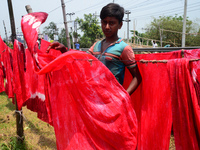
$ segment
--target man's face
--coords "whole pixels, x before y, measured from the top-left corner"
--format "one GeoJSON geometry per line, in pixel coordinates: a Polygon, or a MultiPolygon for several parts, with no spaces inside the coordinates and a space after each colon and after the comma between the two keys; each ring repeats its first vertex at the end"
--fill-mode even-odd
{"type": "Polygon", "coordinates": [[[122,25],[122,21],[120,24],[119,21],[114,17],[108,17],[104,18],[102,21],[101,19],[101,24],[103,32],[106,37],[112,37],[117,36],[118,30],[119,29],[120,29],[122,25]]]}

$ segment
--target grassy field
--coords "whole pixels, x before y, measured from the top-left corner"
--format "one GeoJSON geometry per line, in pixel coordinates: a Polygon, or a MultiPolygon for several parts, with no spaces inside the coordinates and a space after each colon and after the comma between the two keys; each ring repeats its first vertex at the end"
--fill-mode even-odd
{"type": "Polygon", "coordinates": [[[23,107],[23,113],[25,117],[24,122],[24,130],[25,140],[24,144],[20,144],[16,139],[16,126],[15,109],[15,105],[12,104],[12,100],[7,98],[7,94],[6,96],[5,93],[1,93],[0,96],[0,149],[3,150],[17,149],[20,150],[55,150],[56,148],[56,141],[54,132],[54,128],[46,123],[37,118],[37,114],[23,107]]]}
{"type": "MultiPolygon", "coordinates": [[[[7,98],[7,96],[5,93],[1,93],[0,96],[0,150],[56,150],[56,141],[53,127],[44,122],[37,118],[37,114],[23,107],[23,113],[25,117],[24,122],[24,130],[25,140],[24,144],[17,142],[16,133],[16,124],[15,111],[15,107],[12,103],[12,100],[7,98]]],[[[170,150],[175,150],[174,139],[175,138],[171,137],[170,144],[170,150]]]]}

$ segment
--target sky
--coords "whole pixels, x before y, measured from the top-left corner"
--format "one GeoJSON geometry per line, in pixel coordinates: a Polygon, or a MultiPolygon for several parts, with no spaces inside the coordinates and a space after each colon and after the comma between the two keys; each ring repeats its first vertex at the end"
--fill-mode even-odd
{"type": "MultiPolygon", "coordinates": [[[[176,14],[179,16],[183,16],[184,12],[184,4],[186,0],[106,0],[108,1],[102,0],[64,0],[65,4],[65,9],[66,13],[74,13],[74,15],[66,15],[67,21],[74,20],[78,17],[80,18],[84,18],[84,14],[88,14],[90,13],[95,15],[99,15],[102,7],[109,3],[117,3],[122,6],[125,10],[130,11],[129,18],[130,22],[129,23],[129,30],[137,30],[140,32],[145,32],[145,29],[149,23],[150,24],[153,18],[157,18],[160,16],[175,16],[176,14]]],[[[17,34],[20,34],[21,30],[21,19],[23,15],[27,14],[25,6],[29,4],[32,8],[33,12],[44,12],[48,13],[48,17],[45,23],[42,24],[39,31],[43,31],[44,27],[49,25],[50,22],[54,22],[59,29],[64,28],[62,7],[61,4],[61,0],[12,0],[15,24],[17,34]]],[[[7,0],[1,0],[0,7],[0,34],[2,38],[5,38],[5,30],[3,22],[5,22],[5,25],[8,36],[11,34],[11,29],[9,15],[7,0]]],[[[200,0],[187,0],[187,17],[192,21],[200,24],[200,0]]],[[[128,23],[124,22],[123,27],[119,30],[118,35],[122,38],[127,38],[128,23]]],[[[68,28],[72,27],[74,23],[68,23],[68,28]]],[[[124,16],[125,21],[128,16],[126,13],[124,16]]],[[[129,38],[131,37],[131,33],[129,31],[129,38]]],[[[81,31],[78,30],[79,35],[81,31]]],[[[98,17],[99,21],[101,19],[98,17]]]]}

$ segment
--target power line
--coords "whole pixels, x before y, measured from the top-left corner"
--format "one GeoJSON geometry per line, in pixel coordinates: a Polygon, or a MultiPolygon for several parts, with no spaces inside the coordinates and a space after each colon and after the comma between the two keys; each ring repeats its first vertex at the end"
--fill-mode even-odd
{"type": "MultiPolygon", "coordinates": [[[[54,9],[48,12],[48,14],[51,13],[56,10],[62,7],[60,6],[59,6],[54,9]]],[[[72,1],[73,0],[71,0],[69,1],[63,3],[65,4],[72,1]]]]}
{"type": "MultiPolygon", "coordinates": [[[[173,9],[166,10],[161,12],[164,13],[164,12],[170,14],[174,14],[178,13],[176,14],[183,13],[183,12],[184,11],[179,8],[175,8],[173,9]]],[[[142,18],[147,18],[153,15],[156,16],[156,15],[161,16],[161,13],[159,12],[154,12],[156,13],[152,13],[147,15],[143,15],[131,17],[132,18],[138,18],[140,20],[142,18]]],[[[188,12],[193,12],[191,11],[199,10],[199,8],[190,10],[186,11],[188,12]]],[[[200,5],[195,5],[197,6],[189,7],[188,9],[194,8],[195,7],[199,7],[200,5]]]]}

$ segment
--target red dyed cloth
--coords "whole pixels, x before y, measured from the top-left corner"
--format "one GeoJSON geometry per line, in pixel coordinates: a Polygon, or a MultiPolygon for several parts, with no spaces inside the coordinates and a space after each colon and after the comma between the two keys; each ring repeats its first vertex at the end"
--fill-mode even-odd
{"type": "Polygon", "coordinates": [[[130,96],[118,82],[110,71],[99,61],[93,56],[84,52],[70,51],[58,57],[42,69],[39,73],[40,74],[51,72],[50,96],[50,102],[49,102],[52,115],[52,119],[57,141],[57,148],[60,149],[130,149],[135,149],[137,144],[137,121],[135,113],[131,105],[130,96]],[[92,60],[94,61],[87,61],[92,60]]]}
{"type": "MultiPolygon", "coordinates": [[[[183,58],[185,59],[177,59],[169,60],[167,64],[168,69],[170,78],[171,89],[172,105],[172,110],[173,124],[175,141],[176,149],[179,150],[199,150],[200,148],[200,106],[198,103],[197,94],[195,93],[200,92],[195,90],[192,77],[190,73],[190,69],[189,59],[183,58]]],[[[195,66],[198,67],[199,70],[199,66],[195,66]]]]}
{"type": "MultiPolygon", "coordinates": [[[[196,90],[196,92],[198,100],[198,104],[200,105],[200,66],[199,68],[200,64],[200,61],[191,61],[190,64],[190,68],[192,69],[190,69],[192,77],[193,77],[193,83],[196,90]]],[[[192,50],[185,50],[184,52],[184,56],[185,58],[194,59],[200,59],[200,49],[196,49],[192,50]]]]}
{"type": "MultiPolygon", "coordinates": [[[[142,81],[140,85],[136,91],[131,95],[132,104],[136,112],[137,117],[138,121],[138,143],[137,150],[156,149],[169,149],[169,145],[172,123],[171,101],[170,92],[170,86],[168,74],[167,69],[167,63],[154,63],[150,62],[144,63],[138,61],[143,60],[167,60],[181,57],[181,50],[176,52],[161,53],[147,54],[137,54],[135,55],[138,67],[140,71],[142,77],[142,81]]],[[[126,69],[125,76],[125,80],[123,86],[127,88],[132,78],[130,73],[126,69]]]]}
{"type": "Polygon", "coordinates": [[[50,123],[47,111],[46,104],[45,99],[46,101],[45,86],[45,75],[40,75],[36,74],[34,66],[34,62],[30,52],[27,48],[26,51],[26,74],[25,72],[26,80],[26,85],[28,88],[30,96],[24,104],[24,106],[26,105],[28,109],[29,109],[32,111],[37,112],[38,118],[48,123],[50,123]]]}
{"type": "Polygon", "coordinates": [[[5,91],[4,82],[4,76],[5,76],[4,72],[3,59],[3,54],[5,49],[5,45],[6,46],[1,37],[0,35],[0,93],[4,91],[5,91]]]}
{"type": "MultiPolygon", "coordinates": [[[[34,43],[37,41],[32,40],[29,32],[24,39],[29,40],[26,44],[30,43],[29,49],[34,60],[34,64],[35,69],[40,74],[47,74],[46,83],[48,83],[45,90],[49,95],[46,96],[46,106],[52,120],[55,131],[57,142],[57,148],[60,149],[135,149],[137,144],[137,121],[135,113],[130,102],[130,97],[121,85],[117,81],[110,71],[99,61],[93,56],[84,52],[75,51],[71,51],[59,56],[54,59],[54,56],[41,53],[40,51],[36,49],[34,43]]],[[[22,28],[25,35],[30,30],[35,30],[34,26],[35,22],[42,22],[39,17],[39,13],[32,13],[22,19],[22,28]]]]}
{"type": "Polygon", "coordinates": [[[13,78],[14,92],[16,95],[17,102],[18,108],[18,110],[22,110],[21,109],[25,101],[31,96],[29,92],[29,88],[26,83],[25,68],[25,51],[22,43],[21,43],[16,40],[15,40],[14,44],[13,53],[13,74],[14,74],[13,78]]]}
{"type": "MultiPolygon", "coordinates": [[[[5,52],[3,54],[3,61],[5,72],[5,91],[8,97],[10,98],[14,98],[13,83],[13,77],[12,62],[12,56],[11,51],[13,51],[13,50],[6,46],[5,48],[5,52]]],[[[14,104],[14,101],[13,102],[14,104]]]]}
{"type": "Polygon", "coordinates": [[[0,62],[0,93],[4,91],[5,91],[4,82],[4,73],[2,64],[0,62]]]}

